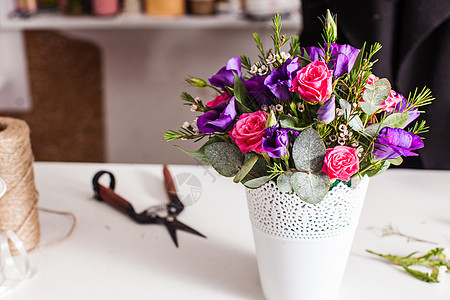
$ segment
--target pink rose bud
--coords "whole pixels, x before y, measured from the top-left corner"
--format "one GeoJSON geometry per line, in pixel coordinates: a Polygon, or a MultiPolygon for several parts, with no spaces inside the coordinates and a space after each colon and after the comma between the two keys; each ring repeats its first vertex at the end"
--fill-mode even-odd
{"type": "Polygon", "coordinates": [[[322,170],[325,173],[330,177],[330,181],[337,178],[343,181],[349,181],[352,175],[356,173],[359,169],[359,159],[356,153],[356,149],[351,147],[343,146],[337,146],[333,148],[326,149],[326,155],[324,159],[324,164],[322,170]]]}
{"type": "Polygon", "coordinates": [[[292,84],[290,91],[299,93],[303,100],[313,104],[326,101],[330,96],[332,92],[332,81],[333,71],[328,69],[325,63],[321,61],[313,61],[305,67],[299,70],[295,78],[293,79],[292,84]]]}
{"type": "Polygon", "coordinates": [[[227,94],[227,93],[223,93],[214,99],[206,103],[206,105],[210,107],[210,108],[214,108],[221,103],[226,100],[230,99],[232,97],[227,94]]]}
{"type": "Polygon", "coordinates": [[[384,111],[388,112],[388,113],[393,111],[395,109],[396,105],[402,101],[402,95],[398,93],[393,90],[391,90],[389,95],[387,99],[381,104],[378,106],[384,111]]]}

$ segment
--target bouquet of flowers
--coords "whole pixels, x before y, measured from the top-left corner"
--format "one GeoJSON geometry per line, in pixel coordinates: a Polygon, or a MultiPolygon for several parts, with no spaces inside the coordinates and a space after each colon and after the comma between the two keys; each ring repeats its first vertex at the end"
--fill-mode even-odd
{"type": "Polygon", "coordinates": [[[229,59],[224,67],[206,81],[199,78],[188,78],[188,82],[195,87],[212,89],[217,95],[205,104],[198,98],[183,91],[181,98],[193,111],[201,114],[191,123],[185,122],[180,129],[167,131],[164,135],[165,140],[208,140],[196,151],[184,151],[190,155],[213,167],[221,175],[234,178],[234,182],[240,182],[248,188],[256,188],[273,179],[282,192],[294,192],[303,200],[312,204],[318,204],[338,181],[349,183],[354,176],[374,176],[382,173],[392,164],[397,165],[402,163],[402,157],[419,155],[413,151],[423,147],[424,143],[419,135],[427,131],[426,121],[412,123],[422,112],[420,108],[431,103],[433,98],[428,87],[410,94],[407,98],[391,89],[391,83],[385,78],[379,78],[371,72],[374,54],[382,48],[378,42],[368,48],[364,43],[361,49],[337,44],[336,17],[328,11],[324,19],[323,44],[313,47],[302,47],[297,36],[287,37],[281,33],[281,20],[278,15],[273,18],[273,47],[266,52],[258,34],[253,35],[260,53],[256,62],[252,63],[249,57],[243,55],[229,59]]]}

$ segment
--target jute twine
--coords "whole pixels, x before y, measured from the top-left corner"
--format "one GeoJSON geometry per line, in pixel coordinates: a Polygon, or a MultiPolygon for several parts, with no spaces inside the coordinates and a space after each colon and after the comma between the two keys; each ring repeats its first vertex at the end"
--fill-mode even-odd
{"type": "MultiPolygon", "coordinates": [[[[34,158],[31,148],[30,133],[28,126],[24,121],[6,117],[0,117],[0,177],[3,178],[7,185],[7,192],[0,200],[0,230],[11,230],[15,232],[22,241],[27,251],[33,249],[38,243],[40,239],[40,228],[38,214],[38,193],[35,186],[33,166],[34,158]]],[[[13,254],[17,254],[16,250],[10,242],[13,254]]]]}

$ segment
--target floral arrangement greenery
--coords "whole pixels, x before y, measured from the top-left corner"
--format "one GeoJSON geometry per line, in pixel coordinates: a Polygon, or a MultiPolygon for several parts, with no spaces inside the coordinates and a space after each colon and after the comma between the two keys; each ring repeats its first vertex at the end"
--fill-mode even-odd
{"type": "Polygon", "coordinates": [[[431,250],[424,255],[418,257],[416,256],[417,252],[414,252],[406,256],[399,256],[387,254],[387,255],[380,254],[366,249],[366,251],[370,253],[391,261],[392,263],[401,267],[411,275],[420,280],[431,283],[439,283],[444,281],[446,272],[450,270],[450,252],[444,248],[436,248],[431,250]],[[425,272],[415,269],[413,269],[418,266],[430,269],[430,272],[425,272]]]}
{"type": "Polygon", "coordinates": [[[411,123],[423,112],[420,108],[431,103],[433,98],[428,87],[410,94],[407,98],[391,89],[391,85],[386,78],[378,78],[371,71],[374,62],[373,57],[382,47],[377,43],[369,47],[364,44],[360,50],[348,45],[336,44],[337,37],[336,18],[328,11],[322,21],[324,25],[323,43],[315,47],[302,47],[297,36],[287,37],[281,33],[281,19],[279,15],[273,17],[273,47],[266,52],[258,34],[253,35],[260,53],[256,62],[252,63],[249,57],[243,55],[229,59],[226,65],[207,81],[199,78],[188,78],[188,82],[195,87],[212,89],[217,96],[205,104],[198,98],[183,91],[181,98],[193,111],[201,114],[191,123],[185,122],[180,129],[166,131],[163,138],[167,141],[208,139],[197,151],[184,151],[190,155],[213,167],[221,175],[234,178],[234,182],[240,182],[249,188],[256,188],[270,180],[275,180],[280,190],[284,192],[294,192],[303,200],[312,204],[318,204],[338,181],[348,182],[355,176],[374,176],[382,173],[392,164],[397,165],[402,162],[402,156],[416,156],[413,151],[425,146],[420,135],[428,130],[425,121],[411,123]]]}

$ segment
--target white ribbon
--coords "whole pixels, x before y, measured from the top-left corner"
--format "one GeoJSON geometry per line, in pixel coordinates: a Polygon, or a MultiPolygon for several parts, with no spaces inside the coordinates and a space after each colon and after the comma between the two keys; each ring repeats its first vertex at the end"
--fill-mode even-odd
{"type": "MultiPolygon", "coordinates": [[[[32,273],[28,254],[23,243],[17,235],[11,230],[4,231],[0,231],[0,297],[15,288],[21,281],[32,277],[32,273]],[[9,241],[9,239],[18,251],[20,255],[15,258],[12,257],[9,241]]],[[[0,177],[0,199],[6,191],[6,184],[0,177]]]]}

